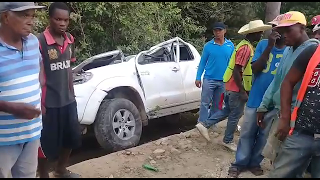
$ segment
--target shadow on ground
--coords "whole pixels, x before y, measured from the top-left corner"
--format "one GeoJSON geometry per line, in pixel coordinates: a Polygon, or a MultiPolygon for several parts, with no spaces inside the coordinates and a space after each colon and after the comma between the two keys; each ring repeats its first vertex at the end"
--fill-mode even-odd
{"type": "MultiPolygon", "coordinates": [[[[193,129],[197,121],[197,116],[191,113],[183,113],[185,114],[174,115],[163,118],[155,119],[149,121],[149,125],[143,128],[142,136],[140,141],[140,145],[146,143],[165,137],[187,131],[193,129]]],[[[99,145],[93,134],[83,138],[83,142],[82,147],[74,151],[71,156],[69,162],[69,166],[91,159],[100,157],[108,154],[108,152],[104,151],[99,145]]]]}

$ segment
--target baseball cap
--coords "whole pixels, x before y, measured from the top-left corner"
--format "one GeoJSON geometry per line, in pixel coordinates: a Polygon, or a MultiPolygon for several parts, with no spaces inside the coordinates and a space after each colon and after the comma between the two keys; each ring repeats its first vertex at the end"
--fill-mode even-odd
{"type": "Polygon", "coordinates": [[[311,25],[315,25],[320,24],[320,15],[316,15],[318,16],[314,16],[311,20],[311,25]]]}
{"type": "Polygon", "coordinates": [[[213,24],[213,29],[226,29],[226,25],[222,22],[217,22],[213,24]]]}
{"type": "Polygon", "coordinates": [[[283,15],[284,14],[281,14],[276,17],[276,18],[269,22],[268,23],[272,25],[278,25],[278,24],[281,19],[283,15]]]}
{"type": "Polygon", "coordinates": [[[320,31],[320,24],[316,24],[312,30],[314,32],[318,31],[319,29],[320,31]]]}
{"type": "Polygon", "coordinates": [[[307,23],[305,16],[305,15],[298,11],[290,11],[284,14],[279,18],[278,25],[275,27],[286,27],[294,25],[299,23],[304,25],[308,24],[307,23]]]}
{"type": "Polygon", "coordinates": [[[36,6],[34,2],[0,2],[0,14],[1,12],[10,11],[14,11],[18,12],[19,11],[23,11],[31,9],[38,9],[45,8],[45,6],[36,6]]]}

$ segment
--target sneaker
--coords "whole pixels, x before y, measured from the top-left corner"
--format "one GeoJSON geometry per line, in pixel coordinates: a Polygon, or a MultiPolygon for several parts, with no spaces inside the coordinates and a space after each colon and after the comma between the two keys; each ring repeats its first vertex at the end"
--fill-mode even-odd
{"type": "Polygon", "coordinates": [[[208,129],[205,127],[200,123],[199,122],[196,126],[196,127],[202,136],[208,141],[210,141],[209,132],[208,134],[208,129]]]}
{"type": "Polygon", "coordinates": [[[228,143],[222,142],[222,145],[226,147],[234,152],[236,152],[237,148],[237,145],[233,142],[228,143]]]}

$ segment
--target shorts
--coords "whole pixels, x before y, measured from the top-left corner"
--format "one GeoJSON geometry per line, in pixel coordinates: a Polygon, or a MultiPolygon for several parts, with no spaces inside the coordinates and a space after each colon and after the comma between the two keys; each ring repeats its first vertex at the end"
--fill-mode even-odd
{"type": "Polygon", "coordinates": [[[38,155],[39,158],[46,158],[53,161],[58,159],[61,149],[75,149],[80,147],[82,142],[81,135],[80,124],[78,120],[77,105],[76,100],[70,104],[60,108],[46,108],[46,113],[43,117],[43,128],[40,139],[41,143],[41,147],[39,148],[38,155]]]}
{"type": "Polygon", "coordinates": [[[24,143],[12,145],[2,146],[0,146],[0,178],[6,178],[10,177],[10,173],[13,178],[35,178],[36,176],[37,167],[38,163],[37,158],[37,150],[39,147],[40,141],[41,140],[37,139],[32,141],[24,143]]]}

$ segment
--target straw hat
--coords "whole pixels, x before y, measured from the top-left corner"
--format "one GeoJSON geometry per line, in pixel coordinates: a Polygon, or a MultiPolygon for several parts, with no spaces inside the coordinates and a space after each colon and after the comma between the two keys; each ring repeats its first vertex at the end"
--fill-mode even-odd
{"type": "Polygon", "coordinates": [[[264,24],[262,20],[253,20],[255,21],[250,21],[249,23],[245,25],[241,28],[240,29],[238,32],[240,34],[245,35],[250,33],[254,33],[262,31],[264,31],[272,29],[272,27],[273,26],[264,24]]]}

